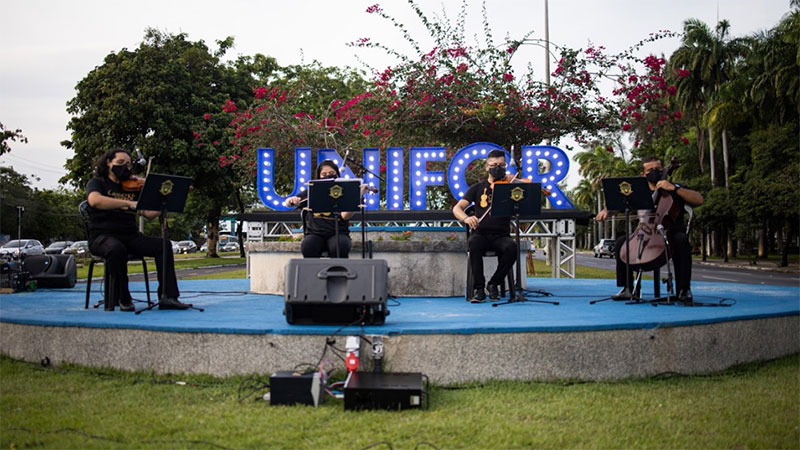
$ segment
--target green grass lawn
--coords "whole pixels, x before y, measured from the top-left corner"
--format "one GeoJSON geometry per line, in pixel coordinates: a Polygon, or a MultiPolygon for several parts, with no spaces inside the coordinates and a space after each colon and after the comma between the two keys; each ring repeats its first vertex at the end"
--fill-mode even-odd
{"type": "MultiPolygon", "coordinates": [[[[237,256],[227,256],[219,258],[193,257],[186,255],[175,255],[175,269],[186,269],[222,265],[233,265],[245,263],[245,259],[237,256]]],[[[132,262],[128,264],[128,273],[133,274],[142,273],[143,270],[141,262],[132,262]]],[[[79,280],[88,278],[88,263],[84,263],[77,271],[77,277],[79,280]]],[[[94,278],[102,277],[104,273],[104,265],[101,263],[95,265],[92,276],[94,278]]],[[[155,261],[151,258],[146,258],[148,270],[152,272],[156,270],[155,261]]],[[[235,252],[230,255],[237,255],[235,252]]]]}
{"type": "Polygon", "coordinates": [[[499,381],[450,387],[432,386],[429,410],[344,412],[342,401],[328,397],[320,407],[296,406],[271,407],[257,395],[240,402],[236,393],[244,377],[166,376],[70,366],[50,368],[0,357],[0,448],[345,448],[349,449],[480,448],[794,448],[800,447],[800,357],[796,355],[763,364],[751,364],[708,376],[664,376],[647,379],[597,383],[499,381]]]}

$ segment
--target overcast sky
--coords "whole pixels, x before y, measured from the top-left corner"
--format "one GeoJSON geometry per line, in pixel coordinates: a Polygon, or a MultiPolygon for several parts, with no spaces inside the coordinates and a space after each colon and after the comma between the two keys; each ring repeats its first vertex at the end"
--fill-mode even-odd
{"type": "MultiPolygon", "coordinates": [[[[66,104],[75,94],[74,86],[108,54],[121,48],[136,49],[148,26],[172,33],[185,32],[191,40],[203,40],[214,50],[216,40],[235,36],[235,47],[228,55],[260,53],[275,57],[282,66],[318,60],[324,65],[361,67],[357,57],[374,67],[384,68],[393,62],[377,51],[348,48],[346,44],[364,36],[405,51],[404,40],[388,23],[364,10],[376,1],[346,0],[267,1],[151,0],[128,1],[106,0],[4,0],[0,19],[0,121],[9,129],[21,128],[29,143],[11,143],[12,153],[0,156],[0,165],[14,167],[18,172],[36,175],[42,179],[33,185],[42,188],[58,187],[58,179],[66,173],[62,165],[72,153],[58,144],[68,138],[66,104]]],[[[550,42],[574,48],[585,48],[588,42],[605,46],[611,53],[619,52],[658,30],[680,31],[685,18],[698,18],[713,27],[718,18],[731,21],[731,36],[742,36],[773,27],[789,9],[789,0],[549,0],[550,42]]],[[[488,16],[496,43],[508,36],[515,39],[533,30],[532,38],[544,38],[544,0],[486,0],[488,16]]],[[[430,46],[418,20],[405,0],[378,1],[382,8],[410,28],[413,36],[423,41],[423,48],[430,46]]],[[[514,56],[515,64],[525,67],[529,61],[543,78],[543,50],[527,45],[514,56]]],[[[455,21],[462,1],[418,1],[430,16],[445,12],[455,21]]],[[[468,36],[481,33],[481,4],[475,0],[468,1],[468,36]]],[[[678,46],[678,39],[665,39],[646,47],[647,52],[668,55],[678,46]]],[[[576,164],[570,169],[570,186],[579,180],[576,164]]]]}

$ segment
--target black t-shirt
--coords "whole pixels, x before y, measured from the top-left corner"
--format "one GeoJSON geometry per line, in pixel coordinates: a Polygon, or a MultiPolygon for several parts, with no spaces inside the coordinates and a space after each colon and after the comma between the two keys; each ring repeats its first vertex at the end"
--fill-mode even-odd
{"type": "MultiPolygon", "coordinates": [[[[339,235],[349,235],[349,221],[334,217],[332,213],[312,213],[305,211],[304,214],[307,214],[306,223],[306,228],[305,233],[326,237],[334,236],[336,233],[335,223],[338,223],[339,235]]],[[[298,194],[301,199],[307,198],[308,194],[308,189],[298,194]]]]}
{"type": "MultiPolygon", "coordinates": [[[[138,228],[136,222],[136,211],[119,209],[103,210],[88,206],[89,220],[89,231],[92,238],[101,234],[129,234],[138,232],[138,228]]],[[[140,192],[127,192],[123,190],[121,185],[106,178],[97,177],[90,180],[87,186],[86,191],[87,197],[92,192],[97,192],[107,197],[132,201],[136,201],[140,192]]]]}
{"type": "Polygon", "coordinates": [[[510,217],[493,217],[490,212],[486,214],[487,209],[491,206],[493,192],[491,184],[487,179],[471,185],[462,198],[475,206],[475,216],[479,219],[483,218],[477,227],[476,231],[484,235],[510,235],[510,217]]]}

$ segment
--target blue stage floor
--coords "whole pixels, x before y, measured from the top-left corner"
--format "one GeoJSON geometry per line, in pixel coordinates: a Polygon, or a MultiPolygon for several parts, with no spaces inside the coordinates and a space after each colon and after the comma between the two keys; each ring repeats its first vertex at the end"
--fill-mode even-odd
{"type": "MultiPolygon", "coordinates": [[[[726,283],[693,283],[693,291],[697,302],[733,304],[729,307],[688,307],[668,305],[653,306],[648,304],[627,305],[623,302],[608,301],[590,305],[589,301],[618,291],[613,280],[563,279],[528,278],[528,286],[548,291],[560,305],[524,303],[493,307],[491,303],[469,304],[462,298],[404,298],[389,301],[390,314],[384,325],[363,327],[367,334],[397,335],[402,334],[459,334],[517,332],[557,332],[670,327],[800,314],[800,288],[726,283]]],[[[41,289],[34,292],[0,295],[0,322],[48,326],[137,329],[199,333],[328,335],[340,326],[304,325],[288,325],[282,313],[283,297],[249,293],[249,280],[231,280],[200,280],[180,282],[182,300],[203,307],[205,311],[149,311],[139,314],[105,311],[101,308],[84,310],[85,284],[71,289],[41,289]]],[[[144,298],[144,283],[130,283],[135,297],[144,298]]],[[[92,294],[92,302],[97,301],[101,295],[99,291],[92,294]]],[[[347,327],[342,332],[359,327],[347,327]]],[[[652,288],[652,281],[645,286],[652,288]]]]}

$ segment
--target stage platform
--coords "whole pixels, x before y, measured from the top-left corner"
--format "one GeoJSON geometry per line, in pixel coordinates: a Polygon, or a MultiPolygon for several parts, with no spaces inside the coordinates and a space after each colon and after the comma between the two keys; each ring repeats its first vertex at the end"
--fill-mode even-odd
{"type": "MultiPolygon", "coordinates": [[[[288,325],[282,315],[283,297],[249,293],[247,279],[181,281],[182,300],[203,307],[205,311],[148,311],[138,314],[84,308],[85,284],[75,288],[0,295],[0,353],[34,362],[48,358],[53,363],[71,363],[164,373],[206,373],[220,376],[289,370],[302,363],[317,363],[324,348],[326,336],[337,334],[337,347],[344,347],[344,335],[384,336],[386,370],[396,372],[423,372],[437,384],[502,379],[533,380],[564,379],[601,380],[648,376],[669,372],[692,374],[716,371],[744,362],[772,359],[800,351],[800,288],[726,283],[693,283],[695,301],[729,306],[708,307],[638,304],[610,301],[589,305],[590,300],[601,298],[617,291],[613,280],[527,278],[529,289],[540,289],[553,294],[545,299],[561,302],[558,306],[531,302],[492,307],[492,303],[469,304],[462,298],[401,298],[389,301],[390,314],[383,326],[288,325]]],[[[362,342],[362,368],[370,368],[369,346],[362,342]]],[[[135,297],[144,298],[144,283],[130,283],[135,297]]],[[[101,295],[98,290],[92,297],[95,302],[101,295]]]]}

